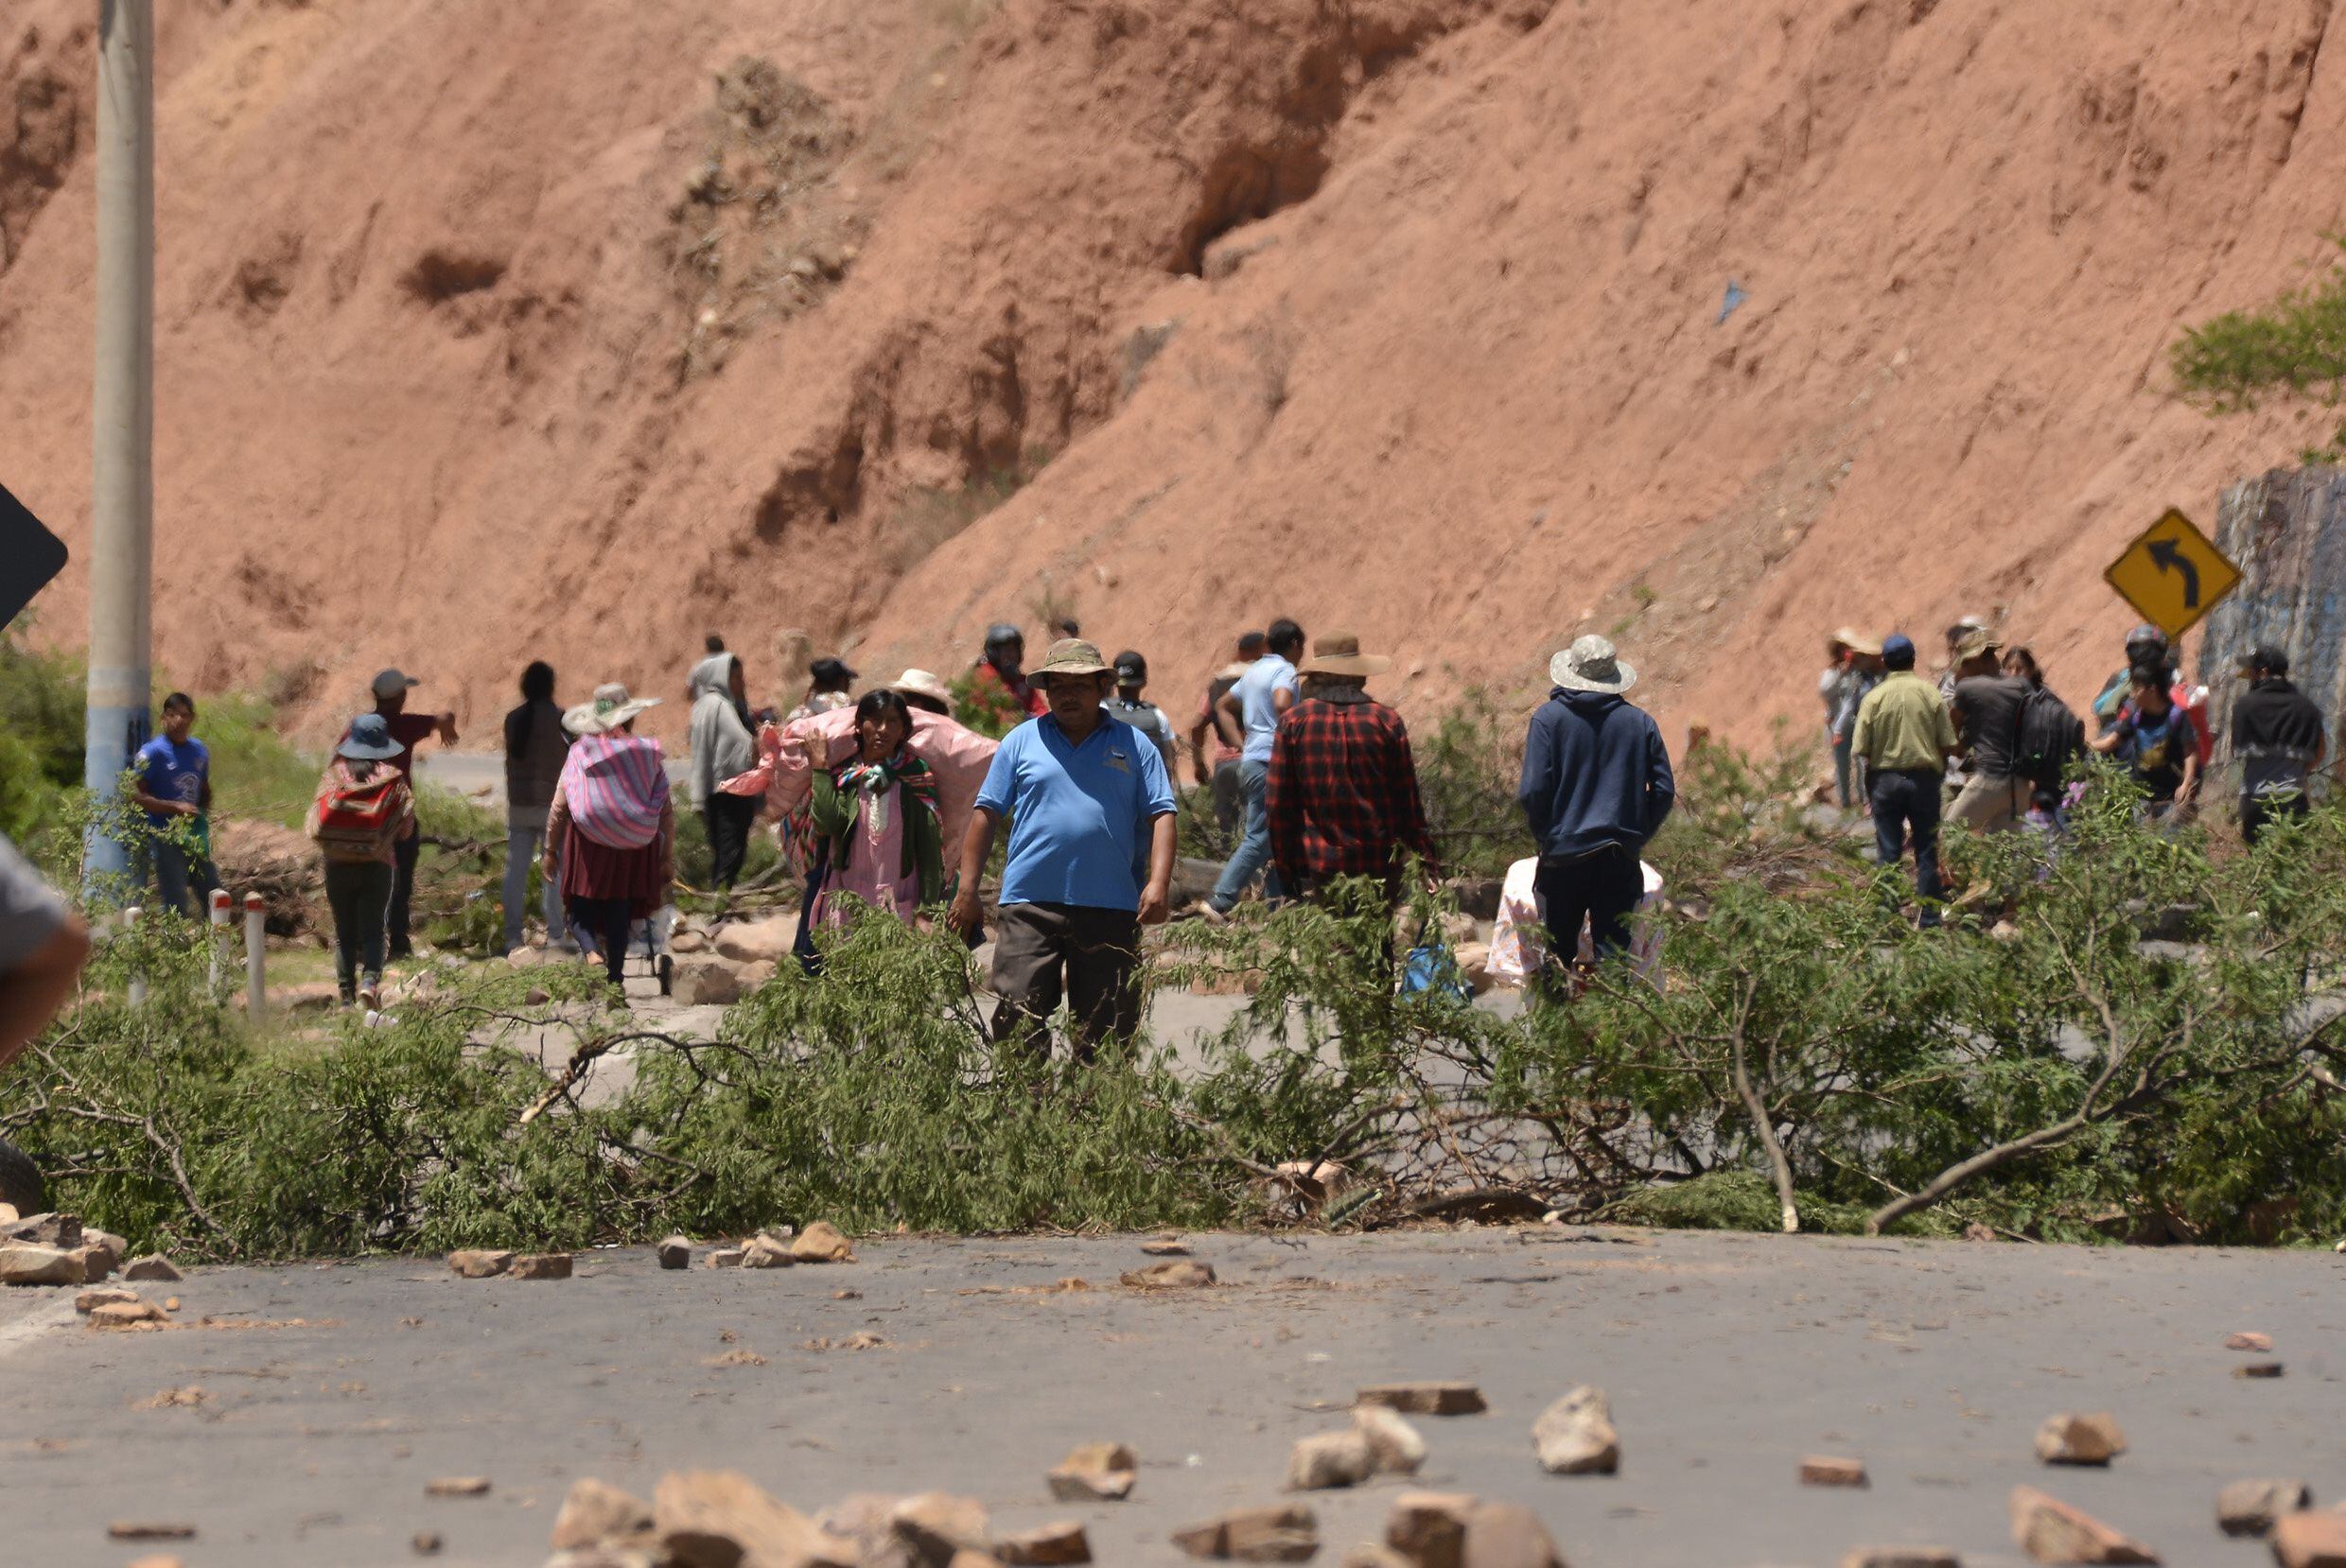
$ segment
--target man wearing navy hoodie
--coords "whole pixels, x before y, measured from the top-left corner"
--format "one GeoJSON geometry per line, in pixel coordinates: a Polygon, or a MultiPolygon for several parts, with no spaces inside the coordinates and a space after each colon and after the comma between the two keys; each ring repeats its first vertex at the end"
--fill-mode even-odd
{"type": "Polygon", "coordinates": [[[1519,795],[1540,853],[1533,892],[1554,957],[1568,964],[1577,953],[1583,921],[1587,920],[1599,960],[1625,951],[1629,943],[1628,918],[1644,892],[1639,854],[1675,804],[1674,779],[1660,731],[1650,716],[1622,698],[1637,676],[1607,639],[1588,635],[1550,661],[1551,694],[1531,720],[1519,795]]]}

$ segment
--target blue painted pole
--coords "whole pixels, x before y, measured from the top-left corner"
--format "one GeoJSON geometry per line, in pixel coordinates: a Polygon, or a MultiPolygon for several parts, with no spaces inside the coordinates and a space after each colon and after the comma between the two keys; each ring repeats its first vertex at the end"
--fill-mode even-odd
{"type": "MultiPolygon", "coordinates": [[[[85,739],[85,784],[98,797],[112,796],[123,770],[150,733],[151,636],[153,217],[152,0],[101,0],[96,115],[96,273],[91,565],[91,623],[85,739]]],[[[131,843],[96,829],[85,845],[84,895],[103,897],[110,880],[126,877],[134,863],[131,843]]]]}

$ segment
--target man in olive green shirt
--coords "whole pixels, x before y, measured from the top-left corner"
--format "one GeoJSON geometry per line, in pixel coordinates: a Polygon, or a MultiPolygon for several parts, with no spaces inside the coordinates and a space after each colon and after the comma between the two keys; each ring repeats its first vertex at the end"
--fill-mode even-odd
{"type": "Polygon", "coordinates": [[[1886,676],[1861,703],[1852,738],[1851,755],[1865,763],[1879,863],[1887,868],[1900,862],[1911,828],[1923,927],[1936,926],[1943,891],[1937,862],[1937,841],[1946,759],[1957,751],[1957,738],[1941,692],[1914,673],[1915,647],[1907,636],[1893,634],[1882,646],[1886,676]]]}

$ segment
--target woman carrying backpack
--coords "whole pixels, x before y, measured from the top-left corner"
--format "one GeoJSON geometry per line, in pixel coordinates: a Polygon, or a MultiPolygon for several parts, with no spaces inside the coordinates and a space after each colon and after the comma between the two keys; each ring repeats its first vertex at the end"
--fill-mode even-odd
{"type": "Polygon", "coordinates": [[[327,898],[335,925],[337,979],[341,1002],[377,1009],[387,937],[386,923],[394,878],[395,845],[417,832],[411,792],[402,773],[384,764],[401,753],[382,714],[371,712],[355,717],[323,776],[306,821],[306,833],[321,848],[327,898]]]}
{"type": "Polygon", "coordinates": [[[635,722],[659,699],[632,699],[624,685],[611,682],[597,688],[592,702],[568,711],[563,723],[577,738],[568,754],[550,810],[544,874],[560,887],[573,931],[589,934],[600,950],[614,991],[621,993],[631,924],[651,917],[665,901],[674,875],[674,814],[663,750],[658,740],[634,734],[635,722]]]}
{"type": "Polygon", "coordinates": [[[947,897],[937,779],[925,761],[909,748],[911,714],[903,696],[884,688],[866,693],[855,707],[857,754],[836,767],[813,775],[811,818],[827,874],[812,913],[816,925],[846,927],[853,906],[883,910],[908,920],[947,897]]]}

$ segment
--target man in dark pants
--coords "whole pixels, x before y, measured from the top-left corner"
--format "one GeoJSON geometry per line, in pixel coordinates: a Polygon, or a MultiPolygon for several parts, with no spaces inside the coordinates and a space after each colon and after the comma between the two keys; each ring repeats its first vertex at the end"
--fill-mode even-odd
{"type": "Polygon", "coordinates": [[[978,886],[999,821],[1007,816],[1013,825],[999,902],[992,984],[1001,1000],[994,1018],[995,1037],[1008,1039],[1045,1026],[1064,994],[1073,1011],[1077,1057],[1087,1061],[1108,1033],[1128,1040],[1138,1028],[1140,927],[1166,919],[1175,851],[1175,800],[1162,757],[1151,740],[1103,710],[1112,672],[1091,644],[1068,638],[1056,644],[1032,679],[1048,698],[1048,712],[1012,730],[996,752],[979,793],[964,845],[951,923],[966,934],[980,924],[978,886]]]}
{"type": "Polygon", "coordinates": [[[2242,763],[2241,828],[2245,842],[2255,845],[2267,823],[2281,816],[2302,817],[2308,810],[2310,775],[2326,758],[2326,731],[2320,708],[2288,680],[2289,662],[2284,651],[2269,645],[2258,647],[2241,661],[2238,672],[2250,686],[2235,702],[2231,719],[2231,744],[2242,763]]]}
{"type": "Polygon", "coordinates": [[[1917,893],[1922,902],[1920,924],[1937,926],[1943,892],[1937,862],[1937,840],[1947,759],[1959,746],[1952,719],[1939,690],[1914,673],[1916,649],[1908,637],[1895,634],[1882,642],[1882,660],[1888,674],[1860,704],[1851,752],[1867,765],[1879,864],[1894,868],[1903,854],[1910,829],[1916,857],[1917,893]]]}
{"type": "MultiPolygon", "coordinates": [[[[454,712],[408,713],[408,692],[420,682],[393,668],[378,672],[372,684],[376,712],[384,717],[392,738],[400,750],[389,762],[411,786],[415,745],[436,734],[444,745],[453,746],[459,740],[454,712]]],[[[387,916],[388,958],[395,962],[411,956],[410,910],[421,835],[411,835],[394,845],[395,860],[394,888],[387,916]]]]}
{"type": "Polygon", "coordinates": [[[1664,742],[1654,721],[1621,695],[1636,683],[1636,671],[1602,636],[1588,636],[1550,659],[1551,694],[1532,720],[1518,796],[1540,852],[1533,892],[1555,962],[1575,963],[1584,921],[1587,922],[1599,962],[1628,950],[1628,918],[1644,892],[1639,852],[1664,823],[1674,803],[1674,780],[1664,742]]]}

